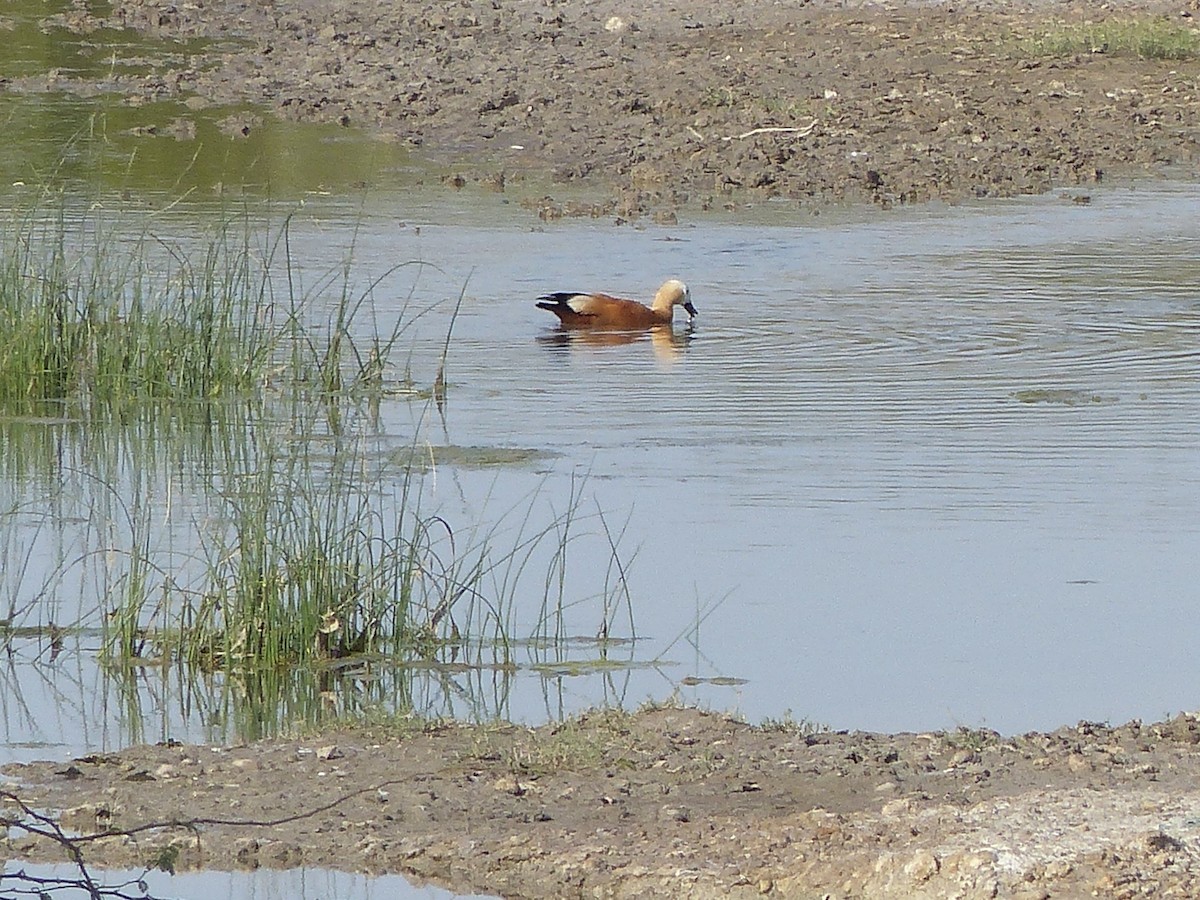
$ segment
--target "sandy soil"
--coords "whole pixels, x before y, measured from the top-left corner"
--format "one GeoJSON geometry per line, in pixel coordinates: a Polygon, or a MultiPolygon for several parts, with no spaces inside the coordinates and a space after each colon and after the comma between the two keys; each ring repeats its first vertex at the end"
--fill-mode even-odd
{"type": "MultiPolygon", "coordinates": [[[[8,766],[9,789],[35,809],[61,810],[61,824],[85,834],[191,820],[191,827],[161,827],[88,841],[87,860],[138,866],[175,847],[178,867],[231,868],[312,865],[379,873],[401,873],[465,891],[489,891],[512,897],[925,897],[929,898],[1200,897],[1200,721],[1192,717],[1112,728],[1088,723],[1050,733],[1005,738],[987,731],[916,734],[819,733],[757,728],[691,709],[657,708],[630,714],[607,712],[541,728],[443,726],[402,734],[363,730],[232,747],[152,746],[74,761],[8,766]]],[[[35,859],[62,859],[61,846],[11,831],[9,853],[35,859]]]]}
{"type": "MultiPolygon", "coordinates": [[[[1069,897],[1200,896],[1200,724],[1193,718],[1115,728],[1088,725],[1007,739],[984,731],[913,735],[820,734],[758,729],[697,711],[658,708],[631,716],[609,713],[541,730],[449,726],[403,734],[356,731],[236,747],[139,747],[104,757],[8,768],[11,794],[82,832],[201,817],[210,822],[86,841],[87,860],[107,864],[146,862],[165,846],[178,848],[178,866],[242,867],[310,864],[373,872],[399,872],[451,886],[521,897],[1069,897]]],[[[85,31],[105,23],[132,26],[166,38],[212,38],[204,53],[166,55],[148,76],[115,75],[111,88],[137,99],[180,97],[192,106],[252,100],[290,118],[338,121],[406,142],[442,165],[450,186],[498,190],[551,173],[550,195],[536,200],[542,215],[658,216],[787,196],[808,204],[955,200],[1090,185],[1110,175],[1196,176],[1200,61],[1138,60],[1104,51],[1045,58],[1026,42],[1055,25],[1128,14],[1133,4],[878,4],[702,0],[624,5],[614,0],[292,0],[114,0],[110,19],[96,19],[85,3],[57,22],[85,31]],[[584,193],[601,199],[581,204],[566,198],[584,193]]],[[[62,848],[13,828],[10,854],[61,859],[62,848]]],[[[1187,24],[1192,9],[1155,1],[1136,5],[1187,24]]]]}

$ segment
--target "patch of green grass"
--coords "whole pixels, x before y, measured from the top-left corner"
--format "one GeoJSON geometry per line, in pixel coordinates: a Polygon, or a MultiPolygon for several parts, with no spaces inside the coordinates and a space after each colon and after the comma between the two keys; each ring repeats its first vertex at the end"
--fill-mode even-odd
{"type": "Polygon", "coordinates": [[[426,444],[403,448],[394,455],[395,461],[412,469],[423,471],[445,466],[472,469],[527,467],[543,463],[557,455],[549,451],[533,448],[494,447],[426,444]]]}
{"type": "Polygon", "coordinates": [[[698,100],[698,105],[702,108],[724,109],[742,105],[741,100],[730,87],[725,86],[719,87],[709,87],[702,92],[698,100]]]}
{"type": "Polygon", "coordinates": [[[697,105],[699,109],[738,109],[771,118],[768,124],[791,121],[809,119],[827,111],[827,105],[810,99],[788,95],[776,95],[762,96],[744,91],[735,91],[731,86],[708,87],[698,96],[697,105]]]}
{"type": "Polygon", "coordinates": [[[791,710],[786,710],[780,718],[767,717],[762,720],[758,727],[763,731],[803,736],[826,733],[830,730],[829,726],[805,718],[795,719],[791,710]]]}
{"type": "Polygon", "coordinates": [[[1038,388],[1019,390],[1013,393],[1013,397],[1020,402],[1030,404],[1046,403],[1073,406],[1106,402],[1106,398],[1092,392],[1078,389],[1055,389],[1038,388]]]}
{"type": "Polygon", "coordinates": [[[635,715],[621,709],[594,709],[569,718],[560,723],[520,734],[500,751],[486,742],[480,748],[481,753],[499,753],[512,772],[524,775],[540,775],[566,771],[583,771],[604,765],[633,769],[640,754],[635,715]]]}
{"type": "Polygon", "coordinates": [[[1034,55],[1055,57],[1099,53],[1130,56],[1146,59],[1180,60],[1200,57],[1200,29],[1184,26],[1162,17],[1123,19],[1077,24],[1061,24],[1025,41],[1023,47],[1025,51],[1034,55]]]}
{"type": "Polygon", "coordinates": [[[983,728],[970,728],[961,726],[953,731],[947,731],[944,735],[943,739],[946,745],[952,749],[976,752],[1001,744],[1004,740],[999,733],[991,729],[983,728]]]}
{"type": "Polygon", "coordinates": [[[792,121],[815,118],[814,103],[811,99],[788,96],[765,96],[759,101],[766,115],[771,118],[771,122],[792,121]]]}

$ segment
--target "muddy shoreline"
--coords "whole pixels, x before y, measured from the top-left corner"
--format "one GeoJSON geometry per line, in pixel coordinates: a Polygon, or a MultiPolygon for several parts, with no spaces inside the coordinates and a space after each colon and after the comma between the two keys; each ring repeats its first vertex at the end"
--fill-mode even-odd
{"type": "MultiPolygon", "coordinates": [[[[83,847],[87,861],[112,866],[150,865],[169,847],[177,868],[242,869],[307,865],[378,874],[397,873],[463,891],[484,891],[510,897],[925,897],[930,898],[1193,897],[1200,894],[1200,720],[1187,715],[1152,725],[1082,723],[1050,733],[1005,737],[985,729],[919,734],[811,733],[792,727],[756,728],[717,714],[661,706],[636,713],[598,712],[542,728],[448,724],[340,731],[302,740],[277,740],[237,746],[144,746],[74,761],[7,766],[5,787],[33,808],[59,810],[62,826],[98,837],[83,847]],[[110,832],[160,825],[129,836],[110,832]]],[[[9,855],[38,860],[62,860],[60,845],[10,829],[9,855]]]]}
{"type": "Polygon", "coordinates": [[[393,4],[370,0],[257,4],[228,0],[183,4],[151,0],[115,0],[110,17],[98,19],[83,5],[59,22],[82,32],[101,26],[130,27],[199,51],[162,59],[147,76],[119,75],[107,87],[142,101],[179,97],[193,104],[254,102],[285,118],[343,123],[406,145],[445,166],[447,184],[503,190],[529,177],[588,188],[602,199],[574,204],[551,188],[540,204],[544,215],[660,216],[779,198],[814,206],[833,203],[899,204],[1027,194],[1133,176],[1195,177],[1200,156],[1200,60],[1145,59],[1097,45],[1084,52],[1046,51],[1042,38],[1093,22],[1138,16],[1185,28],[1193,24],[1190,1],[1119,4],[1042,2],[1007,4],[768,2],[730,4],[708,0],[639,9],[601,0],[466,0],[393,4]]]}

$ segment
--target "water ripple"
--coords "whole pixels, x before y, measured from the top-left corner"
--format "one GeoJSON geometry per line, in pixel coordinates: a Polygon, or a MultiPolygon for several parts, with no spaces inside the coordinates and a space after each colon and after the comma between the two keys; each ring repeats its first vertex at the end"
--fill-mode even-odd
{"type": "Polygon", "coordinates": [[[1200,191],[1184,188],[1095,194],[1086,208],[1048,198],[950,210],[919,210],[848,221],[741,228],[701,223],[667,244],[633,232],[571,227],[512,240],[489,234],[487,278],[456,328],[447,417],[456,443],[551,448],[558,472],[587,472],[607,505],[626,500],[636,511],[633,532],[648,535],[647,614],[668,616],[682,597],[730,594],[729,613],[713,615],[720,646],[704,645],[733,672],[759,679],[736,700],[754,710],[756,690],[773,698],[763,713],[800,701],[804,714],[853,727],[933,727],[980,719],[1003,730],[1160,712],[1193,704],[1200,666],[1174,621],[1194,619],[1200,496],[1200,191]],[[612,346],[535,342],[529,334],[549,327],[528,304],[501,305],[532,252],[546,270],[536,291],[605,283],[616,265],[630,292],[684,272],[700,312],[693,332],[669,345],[647,339],[612,346]],[[1181,685],[1155,709],[1145,705],[1157,685],[1181,685]],[[1087,581],[1088,612],[1063,585],[1087,581]],[[1168,650],[1152,657],[1128,651],[1130,640],[1168,650]],[[1060,671],[1013,690],[1031,671],[1060,671]],[[897,628],[925,640],[897,640],[897,628]],[[1147,617],[1165,603],[1174,613],[1147,617]],[[745,629],[750,610],[761,627],[745,629]]]}

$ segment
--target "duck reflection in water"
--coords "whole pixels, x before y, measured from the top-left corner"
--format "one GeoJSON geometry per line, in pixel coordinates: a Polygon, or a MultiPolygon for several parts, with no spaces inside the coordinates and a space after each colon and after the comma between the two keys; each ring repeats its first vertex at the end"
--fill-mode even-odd
{"type": "Polygon", "coordinates": [[[584,350],[627,345],[650,341],[656,356],[662,359],[672,359],[688,347],[695,329],[689,324],[686,328],[678,331],[666,324],[636,331],[566,329],[560,328],[537,336],[538,343],[545,348],[555,350],[584,350]]]}

